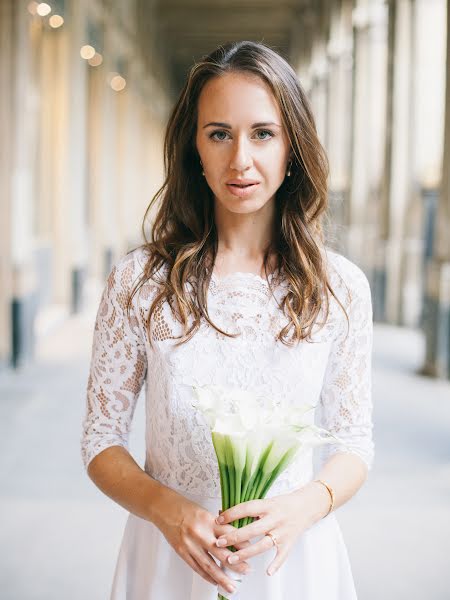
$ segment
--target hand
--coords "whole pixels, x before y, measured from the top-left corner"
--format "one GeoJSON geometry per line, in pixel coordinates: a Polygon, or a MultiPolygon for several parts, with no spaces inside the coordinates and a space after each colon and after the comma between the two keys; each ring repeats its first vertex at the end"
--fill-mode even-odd
{"type": "Polygon", "coordinates": [[[273,545],[272,539],[265,534],[270,531],[275,537],[278,544],[277,554],[267,570],[267,575],[273,575],[284,562],[299,535],[327,513],[327,498],[323,496],[317,488],[309,485],[294,492],[262,500],[253,500],[239,504],[223,512],[218,520],[223,518],[223,523],[226,524],[247,516],[255,517],[257,520],[239,529],[234,528],[231,532],[219,537],[217,541],[217,546],[236,546],[255,537],[265,535],[262,539],[235,553],[231,553],[232,564],[228,558],[228,565],[235,564],[271,549],[273,545]]]}
{"type": "MultiPolygon", "coordinates": [[[[169,543],[183,560],[204,579],[214,585],[219,585],[231,592],[234,587],[234,583],[215,562],[214,557],[238,573],[246,573],[250,568],[246,562],[240,562],[239,565],[231,566],[226,559],[234,553],[225,548],[218,548],[215,543],[218,536],[231,534],[235,528],[231,525],[219,525],[212,514],[197,504],[187,499],[180,494],[175,494],[177,496],[168,498],[163,517],[159,519],[157,525],[169,543]]],[[[243,549],[250,545],[249,541],[237,544],[236,549],[243,549]]]]}

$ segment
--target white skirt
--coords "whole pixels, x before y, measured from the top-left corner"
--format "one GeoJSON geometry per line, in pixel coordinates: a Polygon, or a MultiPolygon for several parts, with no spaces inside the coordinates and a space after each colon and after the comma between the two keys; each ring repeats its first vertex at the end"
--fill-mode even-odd
{"type": "MultiPolygon", "coordinates": [[[[254,570],[245,576],[238,592],[233,595],[234,600],[357,600],[352,573],[347,551],[340,527],[333,511],[300,535],[283,564],[273,576],[267,576],[266,571],[276,554],[275,548],[246,560],[254,570]]],[[[115,569],[110,600],[217,600],[218,588],[202,578],[176,553],[156,526],[130,513],[127,521],[115,569]]],[[[201,497],[185,494],[190,499],[216,515],[221,507],[220,499],[201,497]]]]}

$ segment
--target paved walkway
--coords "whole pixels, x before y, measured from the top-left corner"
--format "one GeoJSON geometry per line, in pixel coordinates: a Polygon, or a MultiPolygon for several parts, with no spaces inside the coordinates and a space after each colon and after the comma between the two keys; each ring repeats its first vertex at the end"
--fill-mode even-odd
{"type": "MultiPolygon", "coordinates": [[[[115,561],[127,513],[101,493],[85,474],[81,462],[79,447],[93,320],[94,314],[72,318],[47,334],[40,346],[36,365],[20,373],[0,373],[0,474],[2,484],[0,502],[0,597],[4,600],[107,600],[115,561]]],[[[385,326],[377,326],[375,338],[374,404],[376,461],[365,486],[337,513],[347,544],[360,600],[450,600],[450,383],[416,376],[423,350],[421,337],[418,333],[385,326]]],[[[143,465],[143,401],[136,410],[130,450],[143,465]]]]}

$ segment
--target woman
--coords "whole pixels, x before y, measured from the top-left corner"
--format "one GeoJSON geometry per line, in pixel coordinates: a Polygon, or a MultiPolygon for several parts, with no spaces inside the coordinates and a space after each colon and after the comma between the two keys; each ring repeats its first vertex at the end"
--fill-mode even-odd
{"type": "Polygon", "coordinates": [[[166,181],[152,201],[161,200],[149,242],[125,256],[114,267],[103,294],[96,321],[82,445],[83,461],[92,480],[102,491],[130,512],[116,567],[111,600],[216,600],[218,585],[232,593],[234,579],[219,564],[228,564],[230,574],[246,573],[238,593],[241,600],[353,600],[356,596],[347,551],[333,511],[352,497],[364,483],[373,461],[371,383],[372,310],[368,280],[357,266],[324,246],[321,223],[327,202],[328,161],[318,139],[310,105],[290,65],[264,44],[245,42],[224,45],[194,65],[169,120],[165,141],[166,181]],[[316,473],[312,451],[301,456],[280,476],[265,499],[243,503],[223,513],[219,522],[220,494],[219,475],[209,429],[192,407],[191,386],[211,383],[259,391],[293,405],[306,402],[317,407],[310,416],[346,443],[327,446],[316,473]],[[143,471],[127,451],[127,441],[137,397],[146,381],[146,459],[143,471]],[[246,515],[258,518],[239,531],[229,523],[246,515]]]}

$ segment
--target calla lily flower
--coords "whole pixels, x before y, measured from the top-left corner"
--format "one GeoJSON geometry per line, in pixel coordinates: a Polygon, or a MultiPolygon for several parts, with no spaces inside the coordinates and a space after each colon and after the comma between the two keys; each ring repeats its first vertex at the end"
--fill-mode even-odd
{"type": "MultiPolygon", "coordinates": [[[[313,447],[328,443],[342,443],[344,442],[326,430],[307,422],[305,415],[315,407],[308,404],[292,407],[280,406],[274,399],[247,391],[215,385],[201,386],[193,386],[196,398],[193,404],[203,415],[211,430],[212,440],[218,462],[222,499],[222,511],[248,500],[264,498],[276,479],[293,461],[301,453],[313,447]]],[[[234,527],[243,527],[254,520],[250,516],[233,522],[234,527]]],[[[220,587],[218,600],[227,600],[230,594],[220,587]]],[[[230,573],[225,565],[223,569],[230,573]]]]}

